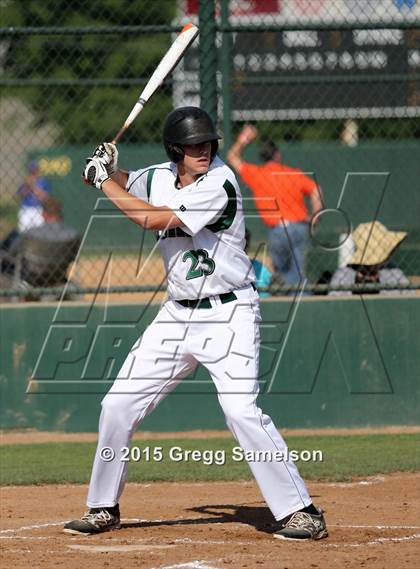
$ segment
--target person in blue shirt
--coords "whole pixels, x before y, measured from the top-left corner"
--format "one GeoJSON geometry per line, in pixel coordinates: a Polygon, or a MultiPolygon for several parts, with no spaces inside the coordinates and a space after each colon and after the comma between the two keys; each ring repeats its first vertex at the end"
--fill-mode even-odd
{"type": "MultiPolygon", "coordinates": [[[[270,296],[270,293],[266,291],[262,291],[259,289],[268,287],[271,283],[273,276],[271,272],[262,262],[255,258],[250,257],[251,261],[256,277],[256,281],[255,283],[259,293],[259,296],[262,298],[270,296]]],[[[245,250],[247,253],[250,244],[251,238],[251,233],[247,228],[245,231],[245,237],[246,241],[245,250]]]]}
{"type": "Polygon", "coordinates": [[[50,198],[52,190],[51,185],[48,179],[39,175],[39,165],[37,161],[31,161],[27,166],[27,174],[23,182],[18,188],[17,193],[21,201],[20,207],[18,213],[18,231],[21,232],[44,224],[43,213],[43,204],[50,198]]]}

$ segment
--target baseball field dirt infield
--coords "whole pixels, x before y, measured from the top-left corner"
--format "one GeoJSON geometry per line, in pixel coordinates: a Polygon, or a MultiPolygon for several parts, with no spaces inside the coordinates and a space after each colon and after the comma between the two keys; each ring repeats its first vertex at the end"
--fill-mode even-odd
{"type": "MultiPolygon", "coordinates": [[[[14,568],[51,569],[59,566],[68,569],[90,568],[140,569],[304,569],[402,568],[411,569],[417,567],[420,554],[420,478],[417,472],[396,472],[391,474],[357,477],[345,482],[309,481],[309,490],[315,504],[323,505],[329,530],[329,538],[314,542],[292,542],[275,539],[271,534],[273,519],[254,482],[250,480],[184,482],[158,482],[128,483],[121,501],[122,529],[93,536],[72,536],[61,532],[66,521],[80,517],[84,510],[87,486],[69,484],[33,486],[4,486],[0,488],[1,519],[0,540],[2,569],[14,568]]],[[[78,441],[82,444],[96,439],[95,433],[49,433],[27,432],[2,432],[0,439],[4,450],[10,445],[32,443],[35,449],[47,441],[60,443],[78,441]]],[[[397,435],[418,435],[419,427],[391,427],[383,429],[332,429],[319,431],[319,435],[364,435],[374,433],[391,436],[390,444],[409,449],[397,435]]],[[[196,431],[188,433],[178,433],[179,438],[217,440],[229,434],[222,431],[196,431]]],[[[136,433],[135,440],[173,437],[175,433],[136,433]]],[[[306,430],[289,432],[294,436],[307,434],[306,430]]],[[[372,439],[370,448],[378,450],[380,446],[372,439]]],[[[342,442],[351,450],[350,437],[342,442]]],[[[336,453],[330,460],[340,460],[336,453]]]]}
{"type": "Polygon", "coordinates": [[[346,483],[310,482],[309,489],[315,503],[323,505],[330,533],[329,538],[316,542],[291,542],[274,539],[269,532],[272,518],[253,482],[167,483],[128,484],[121,503],[123,521],[121,529],[95,536],[71,536],[60,532],[65,521],[78,517],[82,512],[87,490],[86,486],[63,485],[57,486],[8,486],[1,489],[1,523],[0,538],[2,568],[47,569],[61,567],[68,569],[90,568],[193,569],[240,569],[245,568],[290,569],[311,568],[334,569],[362,567],[372,569],[391,567],[412,569],[417,566],[420,553],[420,483],[418,475],[411,473],[397,473],[387,476],[378,476],[346,483]]]}

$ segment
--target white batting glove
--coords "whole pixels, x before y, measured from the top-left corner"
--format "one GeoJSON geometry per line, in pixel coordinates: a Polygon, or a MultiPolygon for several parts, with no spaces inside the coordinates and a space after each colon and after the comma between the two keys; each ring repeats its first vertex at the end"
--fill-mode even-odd
{"type": "Polygon", "coordinates": [[[86,182],[91,185],[101,190],[104,182],[110,179],[110,177],[107,171],[106,167],[100,159],[96,157],[92,157],[87,159],[87,163],[85,168],[83,172],[83,176],[86,182]]]}
{"type": "Polygon", "coordinates": [[[99,159],[105,166],[107,171],[110,175],[116,171],[118,167],[118,151],[116,145],[108,142],[104,142],[99,145],[95,150],[92,156],[99,159]]]}

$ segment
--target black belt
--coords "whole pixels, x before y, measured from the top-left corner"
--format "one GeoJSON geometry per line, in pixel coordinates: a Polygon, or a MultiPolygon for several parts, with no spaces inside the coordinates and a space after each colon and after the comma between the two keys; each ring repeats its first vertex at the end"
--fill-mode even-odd
{"type": "MultiPolygon", "coordinates": [[[[185,307],[192,308],[201,308],[205,309],[212,308],[210,297],[194,300],[187,299],[181,300],[177,300],[178,303],[185,307]]],[[[221,303],[224,304],[233,301],[237,299],[237,297],[233,291],[228,293],[224,293],[219,295],[215,295],[215,297],[220,299],[221,303]]]]}
{"type": "MultiPolygon", "coordinates": [[[[212,308],[210,297],[194,300],[189,299],[177,300],[178,303],[185,307],[192,308],[201,308],[205,309],[212,308]]],[[[234,292],[229,292],[227,293],[223,293],[219,295],[215,295],[216,298],[219,298],[221,303],[224,304],[228,303],[237,299],[237,297],[234,292]]],[[[252,289],[256,290],[254,283],[251,283],[252,289]]]]}

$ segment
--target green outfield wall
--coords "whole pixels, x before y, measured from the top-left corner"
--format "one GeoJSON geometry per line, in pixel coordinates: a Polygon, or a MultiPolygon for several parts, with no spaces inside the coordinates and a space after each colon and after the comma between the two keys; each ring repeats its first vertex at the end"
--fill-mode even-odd
{"type": "MultiPolygon", "coordinates": [[[[420,399],[418,344],[420,314],[418,297],[399,298],[371,296],[346,298],[305,298],[298,302],[291,299],[268,299],[261,303],[263,319],[260,374],[261,392],[259,403],[265,412],[271,415],[279,427],[345,427],[391,425],[411,425],[419,423],[420,399]]],[[[0,428],[17,428],[56,429],[70,431],[96,431],[101,400],[129,349],[157,312],[158,305],[125,304],[108,306],[81,304],[56,305],[3,305],[0,309],[0,391],[1,403],[0,428]]],[[[185,379],[143,424],[145,430],[170,431],[225,428],[213,386],[206,372],[200,367],[194,376],[185,379]]]]}

